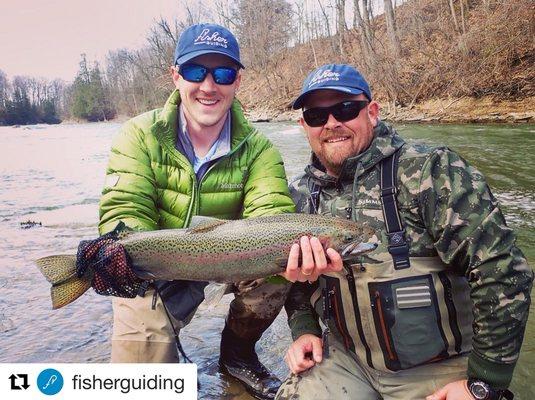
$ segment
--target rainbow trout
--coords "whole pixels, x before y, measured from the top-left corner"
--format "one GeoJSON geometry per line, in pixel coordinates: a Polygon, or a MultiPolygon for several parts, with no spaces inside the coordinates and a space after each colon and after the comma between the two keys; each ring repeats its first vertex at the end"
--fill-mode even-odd
{"type": "MultiPolygon", "coordinates": [[[[286,266],[290,248],[303,235],[317,236],[325,249],[330,247],[338,251],[346,261],[375,249],[376,244],[366,243],[375,232],[367,226],[340,218],[303,214],[281,214],[238,220],[221,220],[204,217],[195,217],[188,229],[171,229],[141,232],[128,230],[118,232],[117,241],[125,250],[130,259],[133,272],[142,280],[179,280],[212,281],[222,283],[230,283],[267,277],[283,272],[286,266]]],[[[56,255],[38,259],[36,263],[42,273],[52,285],[51,292],[53,308],[59,308],[73,301],[91,287],[94,271],[90,267],[80,277],[76,268],[76,255],[56,255]]]]}

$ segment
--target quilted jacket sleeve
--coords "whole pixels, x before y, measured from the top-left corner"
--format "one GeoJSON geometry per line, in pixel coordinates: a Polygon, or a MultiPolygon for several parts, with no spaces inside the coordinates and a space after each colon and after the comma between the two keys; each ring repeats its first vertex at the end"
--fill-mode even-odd
{"type": "Polygon", "coordinates": [[[113,230],[119,221],[123,222],[129,227],[136,230],[155,230],[158,226],[158,213],[156,208],[157,194],[154,177],[147,148],[144,139],[144,134],[133,121],[129,121],[121,129],[113,141],[106,173],[106,179],[99,207],[99,233],[103,234],[113,230]]]}
{"type": "Polygon", "coordinates": [[[256,133],[251,142],[251,150],[255,152],[253,160],[249,167],[247,179],[244,186],[244,191],[243,218],[255,217],[265,215],[274,215],[274,214],[295,212],[295,207],[289,193],[283,161],[279,152],[263,135],[256,133]]]}

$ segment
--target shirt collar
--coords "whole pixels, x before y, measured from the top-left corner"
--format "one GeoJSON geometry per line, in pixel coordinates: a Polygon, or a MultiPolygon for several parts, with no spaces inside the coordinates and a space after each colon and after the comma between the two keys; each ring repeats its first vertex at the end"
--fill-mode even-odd
{"type": "Polygon", "coordinates": [[[229,153],[231,149],[231,116],[230,109],[226,116],[224,124],[218,137],[204,157],[200,158],[196,155],[187,128],[187,120],[186,120],[182,103],[179,106],[178,131],[177,140],[179,145],[184,151],[185,155],[193,166],[196,173],[203,165],[211,161],[219,158],[229,153]]]}

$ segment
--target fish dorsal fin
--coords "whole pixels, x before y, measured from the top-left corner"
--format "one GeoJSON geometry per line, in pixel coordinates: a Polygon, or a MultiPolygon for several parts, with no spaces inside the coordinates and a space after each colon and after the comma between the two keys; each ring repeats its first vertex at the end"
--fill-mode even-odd
{"type": "Polygon", "coordinates": [[[125,238],[131,234],[134,230],[126,225],[123,221],[119,221],[119,222],[111,233],[116,239],[120,240],[125,238]]]}
{"type": "Polygon", "coordinates": [[[188,233],[201,233],[208,232],[214,229],[214,228],[227,222],[228,221],[209,217],[202,216],[193,216],[187,232],[188,233]]]}

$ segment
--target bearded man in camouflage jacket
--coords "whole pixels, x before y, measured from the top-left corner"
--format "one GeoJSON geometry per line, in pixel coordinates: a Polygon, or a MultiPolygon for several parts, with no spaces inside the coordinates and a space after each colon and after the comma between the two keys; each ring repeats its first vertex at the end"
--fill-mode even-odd
{"type": "Polygon", "coordinates": [[[376,233],[372,240],[378,244],[377,250],[355,261],[346,262],[342,271],[328,273],[312,284],[294,282],[286,306],[294,341],[285,357],[292,374],[278,391],[277,399],[488,399],[511,398],[508,388],[518,358],[528,315],[533,274],[522,253],[515,245],[515,235],[506,225],[504,218],[481,173],[449,148],[407,144],[394,130],[379,120],[379,109],[363,76],[351,66],[330,64],[321,67],[309,75],[293,107],[304,111],[301,121],[313,152],[312,161],[303,175],[290,185],[299,212],[332,215],[368,224],[376,233]]]}

